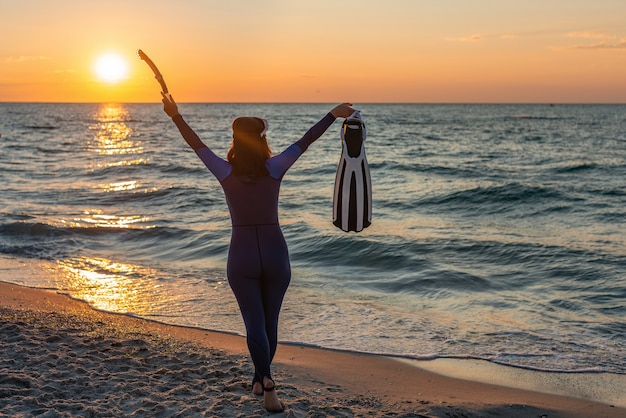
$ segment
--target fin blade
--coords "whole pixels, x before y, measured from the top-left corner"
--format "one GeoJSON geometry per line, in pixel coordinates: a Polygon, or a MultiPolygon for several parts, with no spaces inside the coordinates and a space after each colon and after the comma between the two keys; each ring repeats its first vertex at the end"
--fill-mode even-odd
{"type": "Polygon", "coordinates": [[[333,224],[346,232],[359,232],[371,225],[372,205],[371,193],[372,195],[371,176],[365,153],[364,144],[366,133],[365,125],[360,117],[360,113],[357,112],[345,120],[341,130],[342,152],[339,162],[335,179],[335,184],[333,200],[333,224]]]}

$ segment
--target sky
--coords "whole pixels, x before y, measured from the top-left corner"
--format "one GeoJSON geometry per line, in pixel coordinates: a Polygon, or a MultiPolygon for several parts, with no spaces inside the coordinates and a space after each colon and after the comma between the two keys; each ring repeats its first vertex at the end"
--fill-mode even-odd
{"type": "Polygon", "coordinates": [[[137,49],[143,49],[157,64],[177,102],[237,102],[470,103],[626,103],[626,0],[199,0],[0,0],[0,102],[152,102],[160,100],[159,87],[147,65],[136,56],[137,49]],[[126,67],[114,83],[94,69],[99,58],[104,54],[116,54],[126,67]]]}

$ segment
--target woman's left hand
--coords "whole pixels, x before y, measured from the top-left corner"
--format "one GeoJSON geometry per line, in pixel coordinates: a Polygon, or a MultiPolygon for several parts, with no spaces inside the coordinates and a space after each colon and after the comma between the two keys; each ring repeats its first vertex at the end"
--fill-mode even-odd
{"type": "Polygon", "coordinates": [[[329,112],[336,118],[343,117],[341,118],[346,118],[352,114],[353,112],[354,114],[355,109],[351,107],[353,103],[345,103],[338,105],[329,112]]]}

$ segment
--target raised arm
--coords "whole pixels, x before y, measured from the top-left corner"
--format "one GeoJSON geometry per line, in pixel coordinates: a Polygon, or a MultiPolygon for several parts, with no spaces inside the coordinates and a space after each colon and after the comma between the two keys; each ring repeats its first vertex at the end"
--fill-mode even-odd
{"type": "Polygon", "coordinates": [[[351,103],[345,103],[338,105],[334,108],[321,120],[308,130],[302,138],[298,141],[296,143],[300,148],[302,152],[303,152],[328,129],[334,120],[340,117],[344,118],[350,116],[354,111],[351,103]]]}
{"type": "Polygon", "coordinates": [[[165,113],[172,118],[173,122],[175,123],[184,139],[194,151],[196,151],[201,148],[207,148],[192,128],[188,125],[179,112],[178,107],[173,98],[162,93],[165,113]]]}
{"type": "Polygon", "coordinates": [[[282,177],[286,172],[307,149],[310,145],[323,135],[326,131],[338,117],[347,117],[355,111],[350,103],[345,103],[335,107],[305,133],[302,138],[290,146],[281,153],[273,157],[268,160],[268,169],[271,176],[278,179],[282,177]]]}
{"type": "Polygon", "coordinates": [[[164,110],[172,119],[178,128],[183,138],[196,153],[205,165],[215,176],[220,182],[230,175],[232,168],[229,163],[219,157],[204,144],[192,128],[188,125],[179,112],[177,105],[171,96],[163,94],[164,110]]]}

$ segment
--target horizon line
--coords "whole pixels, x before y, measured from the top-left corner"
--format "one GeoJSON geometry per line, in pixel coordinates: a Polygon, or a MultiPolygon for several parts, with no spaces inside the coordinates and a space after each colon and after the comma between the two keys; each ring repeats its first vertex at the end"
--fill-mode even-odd
{"type": "MultiPolygon", "coordinates": [[[[593,101],[585,102],[577,102],[563,101],[565,102],[537,101],[502,102],[478,101],[474,102],[468,101],[398,101],[394,102],[390,101],[366,101],[364,102],[355,102],[361,105],[546,105],[550,106],[563,105],[626,105],[626,101],[622,102],[597,102],[593,101]]],[[[209,101],[183,101],[176,104],[247,104],[302,105],[306,104],[313,105],[324,105],[337,103],[339,102],[321,101],[317,102],[313,101],[279,101],[275,102],[269,101],[209,101]]],[[[161,105],[161,101],[54,101],[0,101],[0,104],[152,104],[161,105]]]]}

